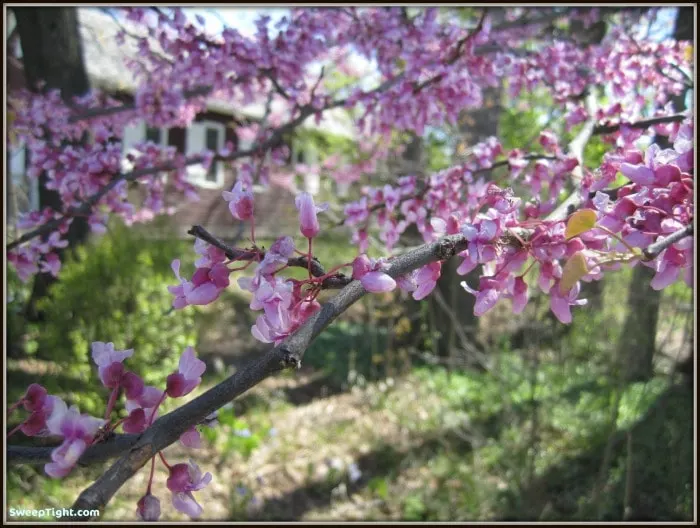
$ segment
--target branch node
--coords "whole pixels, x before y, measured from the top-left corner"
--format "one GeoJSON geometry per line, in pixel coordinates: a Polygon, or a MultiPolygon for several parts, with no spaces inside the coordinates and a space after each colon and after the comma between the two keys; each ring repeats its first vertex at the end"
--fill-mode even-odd
{"type": "Polygon", "coordinates": [[[301,368],[301,360],[298,354],[291,351],[285,347],[280,348],[280,350],[283,355],[282,360],[282,364],[284,369],[293,368],[297,370],[301,368]]]}

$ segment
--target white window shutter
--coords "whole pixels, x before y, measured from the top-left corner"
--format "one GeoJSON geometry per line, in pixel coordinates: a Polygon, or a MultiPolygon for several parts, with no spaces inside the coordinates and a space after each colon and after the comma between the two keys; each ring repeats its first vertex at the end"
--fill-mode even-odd
{"type": "Polygon", "coordinates": [[[138,122],[127,125],[124,130],[123,141],[122,139],[123,150],[125,154],[136,144],[145,141],[145,122],[138,122]]]}
{"type": "Polygon", "coordinates": [[[128,124],[124,129],[122,141],[122,153],[123,157],[122,162],[122,171],[127,172],[133,169],[132,163],[126,161],[126,157],[132,150],[135,144],[145,142],[145,123],[143,122],[128,124]]]}
{"type": "Polygon", "coordinates": [[[10,149],[9,153],[10,161],[10,174],[16,179],[25,175],[26,171],[26,146],[22,144],[17,147],[10,149]]]}
{"type": "MultiPolygon", "coordinates": [[[[205,149],[205,127],[204,123],[198,122],[194,122],[187,128],[186,139],[186,154],[188,157],[202,153],[205,149]]],[[[191,165],[187,167],[188,176],[193,179],[200,180],[205,178],[206,172],[200,163],[197,165],[191,165]]]]}

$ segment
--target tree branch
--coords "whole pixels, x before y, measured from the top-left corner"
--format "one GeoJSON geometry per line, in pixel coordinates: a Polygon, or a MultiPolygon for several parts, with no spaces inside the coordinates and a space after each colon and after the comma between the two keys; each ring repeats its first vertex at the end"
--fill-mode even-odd
{"type": "Polygon", "coordinates": [[[629,123],[620,123],[609,125],[598,125],[593,128],[593,135],[609,134],[618,131],[622,125],[632,128],[643,129],[648,128],[655,125],[676,122],[681,122],[688,117],[685,113],[678,113],[665,116],[656,117],[629,123]]]}
{"type": "Polygon", "coordinates": [[[685,227],[676,231],[664,238],[660,238],[655,242],[646,248],[643,252],[644,256],[644,260],[649,261],[654,259],[663,251],[675,243],[688,236],[692,236],[694,228],[692,224],[690,224],[685,227]]]}
{"type": "MultiPolygon", "coordinates": [[[[206,229],[199,225],[194,225],[187,233],[208,243],[224,252],[229,259],[240,261],[250,261],[255,260],[259,257],[264,258],[265,251],[248,251],[230,247],[211,234],[206,229]]],[[[325,279],[321,284],[324,289],[338,289],[347,286],[353,279],[341,273],[338,273],[325,279]]],[[[322,277],[327,273],[323,265],[314,257],[311,262],[310,270],[313,277],[322,277]]],[[[291,267],[299,267],[305,269],[309,269],[308,258],[303,256],[288,259],[287,265],[291,267]]]]}
{"type": "MultiPolygon", "coordinates": [[[[83,466],[87,466],[101,462],[120,455],[132,447],[138,439],[140,435],[132,434],[118,434],[103,442],[92,445],[88,447],[76,464],[83,466]]],[[[25,464],[36,465],[51,462],[51,452],[58,446],[43,447],[27,446],[7,445],[7,459],[8,465],[14,465],[25,464]]]]}
{"type": "MultiPolygon", "coordinates": [[[[367,293],[359,281],[353,281],[322,306],[321,310],[309,318],[295,333],[221,383],[178,409],[160,418],[147,430],[140,437],[127,453],[91,485],[83,491],[73,505],[73,509],[103,509],[120,488],[157,453],[176,441],[193,424],[197,423],[213,412],[271,375],[288,368],[299,368],[306,350],[315,338],[329,326],[334,320],[367,293]]],[[[387,273],[394,278],[412,271],[432,262],[445,260],[466,249],[467,241],[462,235],[451,235],[429,244],[424,245],[410,252],[391,260],[387,273]]],[[[76,518],[71,521],[88,521],[85,517],[76,518]]]]}

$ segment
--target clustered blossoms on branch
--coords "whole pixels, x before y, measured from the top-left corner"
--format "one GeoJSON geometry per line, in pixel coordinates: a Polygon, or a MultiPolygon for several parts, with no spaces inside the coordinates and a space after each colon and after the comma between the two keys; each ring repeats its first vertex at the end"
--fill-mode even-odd
{"type": "MultiPolygon", "coordinates": [[[[61,193],[62,211],[43,209],[20,219],[19,230],[35,230],[49,222],[60,236],[50,241],[31,240],[24,246],[10,244],[9,259],[24,281],[41,271],[57,275],[61,265],[55,252],[75,215],[86,216],[94,232],[102,232],[109,213],[121,216],[128,224],[175,210],[165,205],[166,184],[162,175],[171,172],[166,186],[196,200],[197,190],[186,180],[187,165],[211,163],[215,156],[233,161],[236,168],[268,181],[270,169],[276,170],[283,155],[275,130],[291,130],[309,117],[319,120],[324,112],[338,106],[362,111],[356,125],[370,143],[377,144],[394,130],[406,130],[421,134],[426,127],[456,122],[460,111],[481,105],[481,91],[508,78],[512,95],[543,86],[567,109],[570,126],[590,117],[577,96],[594,85],[611,86],[607,104],[600,108],[595,118],[632,121],[641,117],[648,88],[653,88],[657,103],[664,104],[669,96],[681,93],[687,82],[680,70],[689,70],[693,59],[686,42],[638,42],[615,26],[599,44],[583,45],[568,40],[536,39],[555,19],[581,20],[586,27],[601,18],[598,10],[582,9],[556,15],[544,10],[542,17],[523,15],[521,24],[493,25],[486,11],[470,29],[454,18],[440,16],[438,8],[427,8],[409,16],[404,8],[294,9],[277,24],[278,33],[272,36],[267,16],[258,20],[256,33],[249,38],[230,28],[215,36],[189,20],[182,9],[126,8],[127,18],[117,40],[137,39],[138,55],[127,62],[138,83],[134,105],[125,106],[96,91],[66,104],[55,90],[42,96],[27,92],[12,101],[14,136],[26,142],[29,155],[29,177],[36,178],[45,171],[51,188],[61,193]],[[121,138],[126,125],[142,119],[150,126],[188,126],[205,107],[207,96],[243,105],[269,99],[280,106],[255,133],[256,145],[248,152],[236,151],[231,143],[220,151],[185,157],[170,148],[149,144],[136,145],[125,165],[121,163],[121,138]],[[334,60],[349,61],[349,51],[375,62],[381,81],[371,89],[359,82],[343,91],[350,95],[343,99],[326,87],[326,78],[308,74],[312,65],[334,60]],[[138,183],[146,194],[141,206],[129,202],[127,181],[138,183]],[[534,40],[538,44],[530,50],[524,43],[534,40]],[[88,142],[77,143],[88,132],[88,142]]],[[[338,166],[338,176],[371,169],[372,160],[387,153],[385,146],[355,168],[338,166]]],[[[400,223],[385,233],[388,248],[394,244],[403,227],[400,223]]],[[[342,70],[350,67],[346,61],[335,65],[342,70]]]]}
{"type": "MultiPolygon", "coordinates": [[[[601,9],[512,9],[498,22],[484,8],[467,24],[434,8],[295,8],[271,30],[268,17],[260,17],[250,38],[228,27],[218,36],[205,31],[202,21],[190,22],[182,9],[131,7],[117,40],[136,39],[139,54],[126,64],[138,82],[133,105],[124,105],[96,92],[66,102],[57,91],[21,94],[12,99],[13,135],[28,146],[30,178],[46,177],[47,187],[60,195],[61,210],[46,208],[21,216],[17,227],[26,233],[8,244],[8,259],[23,281],[42,271],[58,275],[61,264],[58,256],[73,218],[84,215],[94,232],[103,232],[110,213],[132,224],[172,210],[165,201],[172,189],[192,200],[198,195],[187,179],[187,166],[226,161],[238,172],[235,186],[222,194],[234,221],[250,223],[250,247],[229,248],[210,236],[195,233],[196,269],[190,278],[182,277],[178,258],[171,265],[179,283],[170,287],[174,309],[213,303],[231,283],[231,273],[252,269],[252,276],[237,277],[238,286],[252,294],[250,309],[261,312],[250,332],[261,342],[280,344],[322,308],[317,299],[322,288],[357,280],[367,292],[384,293],[400,288],[419,301],[433,292],[444,268],[439,260],[396,278],[387,273],[405,232],[413,226],[426,242],[460,236],[459,275],[481,268],[477,281],[461,286],[476,298],[475,315],[485,315],[501,298],[510,299],[514,313],[523,312],[535,288],[549,296],[551,311],[562,323],[572,322],[571,307],[583,305],[581,282],[594,281],[622,264],[650,266],[656,272],[650,286],[660,290],[682,277],[690,285],[693,277],[694,153],[692,115],[675,114],[670,100],[692,86],[692,45],[670,39],[658,43],[633,36],[628,30],[630,14],[625,12],[597,42],[566,33],[567,23],[580,22],[586,31],[604,18],[601,9]],[[462,111],[481,107],[485,88],[501,86],[506,78],[509,97],[538,90],[552,98],[568,132],[576,126],[593,127],[609,148],[600,167],[592,171],[581,165],[581,154],[567,154],[558,132],[543,130],[537,148],[524,147],[506,151],[496,137],[473,146],[467,161],[423,178],[410,174],[388,184],[361,187],[361,198],[345,205],[343,223],[351,228],[359,256],[326,271],[313,256],[313,243],[323,231],[318,215],[327,209],[306,192],[295,196],[301,234],[307,241],[298,248],[290,234],[282,233],[267,251],[256,244],[253,185],[288,179],[282,171],[288,152],[281,139],[312,117],[318,124],[326,111],[348,109],[360,136],[352,162],[338,158],[322,160],[317,168],[346,185],[376,171],[379,160],[388,158],[395,130],[422,136],[429,127],[455,125],[462,111]],[[227,143],[223,149],[187,155],[150,143],[137,144],[124,160],[120,141],[126,126],[141,121],[157,127],[186,127],[205,109],[209,96],[238,106],[265,102],[263,121],[240,128],[240,138],[254,142],[246,151],[227,143]],[[372,79],[361,78],[348,58],[355,54],[370,62],[378,74],[372,79]],[[674,148],[644,147],[639,140],[655,134],[668,136],[674,148]],[[505,168],[510,187],[489,180],[485,173],[505,168]],[[144,202],[137,206],[128,198],[130,184],[145,190],[144,202]],[[352,81],[339,89],[330,81],[332,66],[352,81]],[[290,266],[306,268],[309,277],[300,280],[282,275],[290,266]],[[368,255],[375,233],[387,252],[382,257],[368,255]],[[575,198],[573,210],[558,215],[566,195],[575,198]],[[589,95],[597,100],[596,110],[583,105],[589,95]]],[[[31,414],[12,432],[63,437],[44,470],[53,477],[67,476],[86,449],[120,426],[126,433],[140,433],[152,424],[164,399],[186,396],[200,383],[204,367],[190,347],[183,353],[178,371],[168,376],[165,390],[147,386],[122,364],[134,351],[115,351],[111,343],[93,343],[93,355],[102,383],[112,391],[103,420],[83,415],[36,384],[11,409],[23,406],[31,414]],[[128,416],[112,423],[110,417],[122,392],[128,416]]],[[[193,463],[171,465],[158,453],[169,472],[167,483],[175,508],[195,518],[203,511],[192,495],[212,480],[193,463]]],[[[160,516],[160,501],[151,494],[154,458],[148,488],[136,507],[139,517],[152,521],[160,516]]],[[[179,438],[189,447],[200,446],[199,432],[193,426],[179,438]]]]}
{"type": "MultiPolygon", "coordinates": [[[[178,370],[168,376],[165,391],[153,386],[146,386],[138,375],[125,369],[124,361],[133,355],[133,350],[115,350],[113,343],[93,342],[92,347],[92,358],[98,368],[98,375],[103,385],[111,391],[103,419],[81,414],[75,405],[70,407],[60,398],[47,393],[45,388],[37,384],[30,385],[24,396],[8,408],[8,413],[22,406],[31,414],[7,434],[8,438],[19,430],[28,436],[60,437],[64,442],[52,451],[51,462],[45,465],[45,473],[54,478],[63,478],[70,473],[88,447],[99,443],[111,435],[121,426],[124,433],[141,433],[152,424],[158,415],[158,409],[167,397],[180,398],[190,393],[200,384],[202,375],[206,369],[204,362],[196,358],[193,348],[187,347],[180,358],[178,370]],[[125,406],[128,416],[113,421],[112,416],[121,393],[126,397],[125,406]]],[[[202,475],[196,463],[169,465],[163,453],[159,451],[158,456],[169,471],[167,486],[172,493],[172,503],[177,510],[194,518],[199,517],[203,510],[191,493],[207,485],[212,479],[210,472],[202,475]]],[[[154,455],[146,493],[138,502],[137,513],[142,520],[155,521],[160,517],[160,501],[151,494],[155,460],[154,455]]],[[[196,448],[201,446],[200,432],[194,426],[181,436],[180,441],[185,447],[196,448]]]]}

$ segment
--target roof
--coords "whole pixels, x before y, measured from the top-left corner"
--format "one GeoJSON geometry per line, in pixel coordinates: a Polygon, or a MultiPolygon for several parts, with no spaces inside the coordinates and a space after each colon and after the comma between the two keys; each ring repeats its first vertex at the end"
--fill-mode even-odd
{"type": "MultiPolygon", "coordinates": [[[[132,74],[125,66],[125,60],[138,58],[138,49],[136,39],[127,37],[122,45],[117,43],[116,36],[123,27],[131,34],[148,38],[152,43],[153,49],[161,49],[156,40],[149,38],[145,29],[127,21],[118,21],[111,15],[96,8],[78,8],[80,31],[83,41],[83,50],[86,67],[92,86],[108,92],[121,91],[133,94],[137,86],[132,74]]],[[[355,138],[353,122],[345,110],[339,108],[324,112],[322,120],[318,126],[311,117],[301,126],[350,138],[355,138]]],[[[207,110],[220,114],[258,119],[263,117],[266,103],[262,102],[242,106],[222,99],[210,98],[207,103],[207,110]]],[[[282,110],[282,105],[273,103],[273,110],[282,110]]]]}

